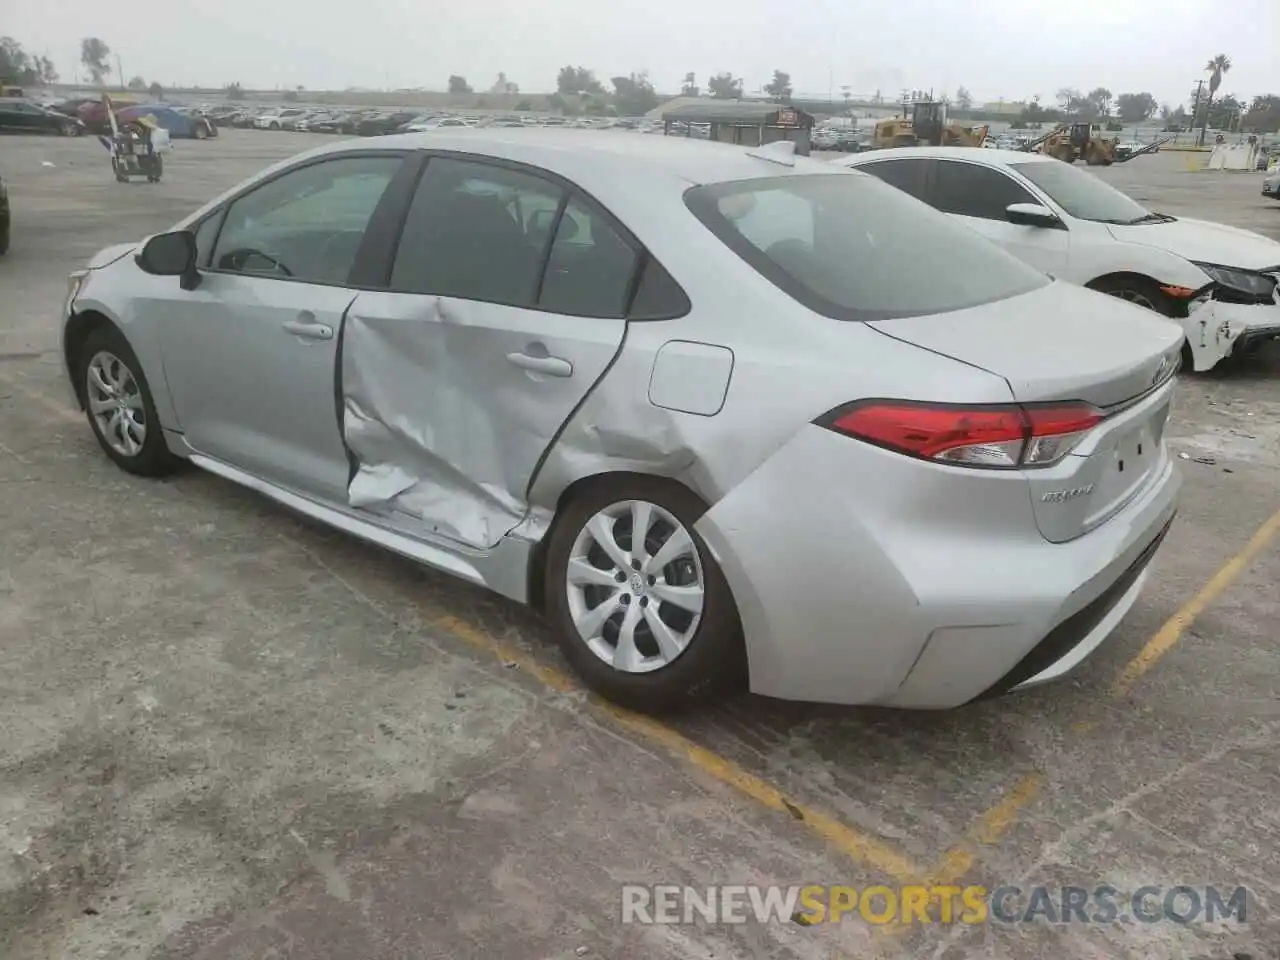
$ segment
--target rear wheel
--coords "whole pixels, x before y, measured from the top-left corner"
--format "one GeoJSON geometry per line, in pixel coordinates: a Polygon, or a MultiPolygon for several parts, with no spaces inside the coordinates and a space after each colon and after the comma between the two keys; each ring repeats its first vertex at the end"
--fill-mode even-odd
{"type": "Polygon", "coordinates": [[[198,140],[203,140],[208,137],[208,133],[205,127],[202,123],[197,123],[194,128],[194,137],[198,140]]]}
{"type": "Polygon", "coordinates": [[[727,581],[693,526],[706,509],[697,496],[673,481],[647,477],[629,476],[607,479],[584,492],[567,506],[556,523],[548,544],[545,581],[545,606],[565,656],[590,687],[616,703],[645,712],[664,712],[700,701],[743,679],[745,662],[737,614],[727,581]]]}
{"type": "Polygon", "coordinates": [[[80,125],[73,123],[63,124],[61,131],[63,135],[72,137],[79,136],[82,131],[80,125]]]}

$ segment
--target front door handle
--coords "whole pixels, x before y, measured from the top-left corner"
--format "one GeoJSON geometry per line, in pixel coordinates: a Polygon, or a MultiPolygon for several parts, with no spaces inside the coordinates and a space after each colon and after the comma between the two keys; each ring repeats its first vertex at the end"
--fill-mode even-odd
{"type": "Polygon", "coordinates": [[[551,376],[566,378],[572,376],[573,368],[571,362],[562,358],[550,356],[534,356],[520,352],[514,352],[506,354],[506,359],[513,364],[527,370],[551,376]]]}
{"type": "Polygon", "coordinates": [[[310,320],[297,319],[289,321],[283,324],[283,329],[290,334],[309,339],[318,340],[329,340],[334,337],[333,327],[310,320]]]}

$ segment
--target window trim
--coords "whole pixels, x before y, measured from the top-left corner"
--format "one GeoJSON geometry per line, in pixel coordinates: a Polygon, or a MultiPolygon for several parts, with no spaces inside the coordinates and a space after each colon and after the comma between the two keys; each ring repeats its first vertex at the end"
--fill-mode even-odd
{"type": "MultiPolygon", "coordinates": [[[[534,303],[527,305],[514,305],[496,301],[476,299],[472,302],[522,309],[551,315],[597,320],[612,320],[627,323],[672,320],[684,317],[693,309],[687,292],[670,271],[665,270],[683,296],[680,310],[634,319],[630,316],[644,271],[650,259],[665,267],[626,225],[591,193],[567,178],[543,167],[507,158],[458,150],[428,148],[418,151],[425,159],[405,202],[405,217],[422,176],[433,159],[446,159],[501,168],[547,181],[562,191],[561,203],[543,259],[543,267],[535,296],[540,294],[552,245],[565,210],[570,202],[577,200],[593,216],[598,216],[637,255],[629,285],[623,315],[619,317],[551,310],[534,303]]],[[[389,279],[403,231],[403,221],[387,265],[388,284],[382,290],[393,293],[399,292],[390,288],[389,279]]]]}
{"type": "Polygon", "coordinates": [[[209,263],[203,268],[197,265],[197,269],[203,274],[253,278],[344,289],[376,289],[355,286],[351,281],[370,236],[370,229],[366,228],[365,234],[358,249],[346,282],[334,283],[305,278],[248,273],[218,269],[212,266],[213,255],[220,241],[230,207],[245,197],[261,188],[295,172],[324,163],[341,160],[379,158],[399,159],[402,163],[393,175],[370,216],[371,225],[396,183],[398,177],[405,167],[405,161],[412,156],[413,150],[363,149],[352,151],[339,151],[308,158],[268,176],[254,181],[226,199],[207,215],[186,228],[194,233],[206,222],[215,216],[220,219],[209,253],[209,263]]]}

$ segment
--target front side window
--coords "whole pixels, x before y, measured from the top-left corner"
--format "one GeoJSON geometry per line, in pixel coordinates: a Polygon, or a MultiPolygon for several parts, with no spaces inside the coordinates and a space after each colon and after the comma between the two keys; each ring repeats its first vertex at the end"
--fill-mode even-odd
{"type": "Polygon", "coordinates": [[[311,164],[273,179],[233,202],[228,209],[214,249],[211,268],[215,270],[339,285],[346,283],[369,220],[402,160],[396,156],[338,158],[311,164]]]}
{"type": "Polygon", "coordinates": [[[946,213],[977,218],[1007,221],[1006,207],[1016,203],[1039,203],[1031,194],[1011,177],[999,170],[977,164],[938,159],[935,167],[932,185],[929,196],[933,206],[946,213]]]}
{"type": "Polygon", "coordinates": [[[1018,296],[1049,284],[1049,279],[967,228],[875,178],[841,173],[789,176],[697,186],[685,192],[686,205],[701,222],[764,277],[810,309],[840,320],[875,320],[943,313],[1018,296]]]}
{"type": "Polygon", "coordinates": [[[528,307],[534,304],[543,263],[562,198],[562,188],[538,176],[500,166],[442,158],[430,159],[410,205],[391,274],[391,289],[401,292],[438,295],[528,307]]]}
{"type": "Polygon", "coordinates": [[[1011,168],[1033,183],[1070,215],[1078,219],[1117,224],[1128,224],[1152,219],[1152,213],[1138,203],[1095,176],[1071,165],[1059,162],[1026,162],[1011,164],[1011,168]]]}

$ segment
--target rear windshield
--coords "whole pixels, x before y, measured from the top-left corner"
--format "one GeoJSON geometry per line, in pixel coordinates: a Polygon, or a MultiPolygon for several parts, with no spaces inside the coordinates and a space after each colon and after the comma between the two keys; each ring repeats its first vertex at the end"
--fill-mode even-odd
{"type": "Polygon", "coordinates": [[[840,320],[869,321],[943,313],[1010,298],[1049,284],[1050,279],[942,213],[867,174],[798,175],[698,186],[685,192],[686,205],[703,224],[768,280],[812,310],[840,320]]]}

